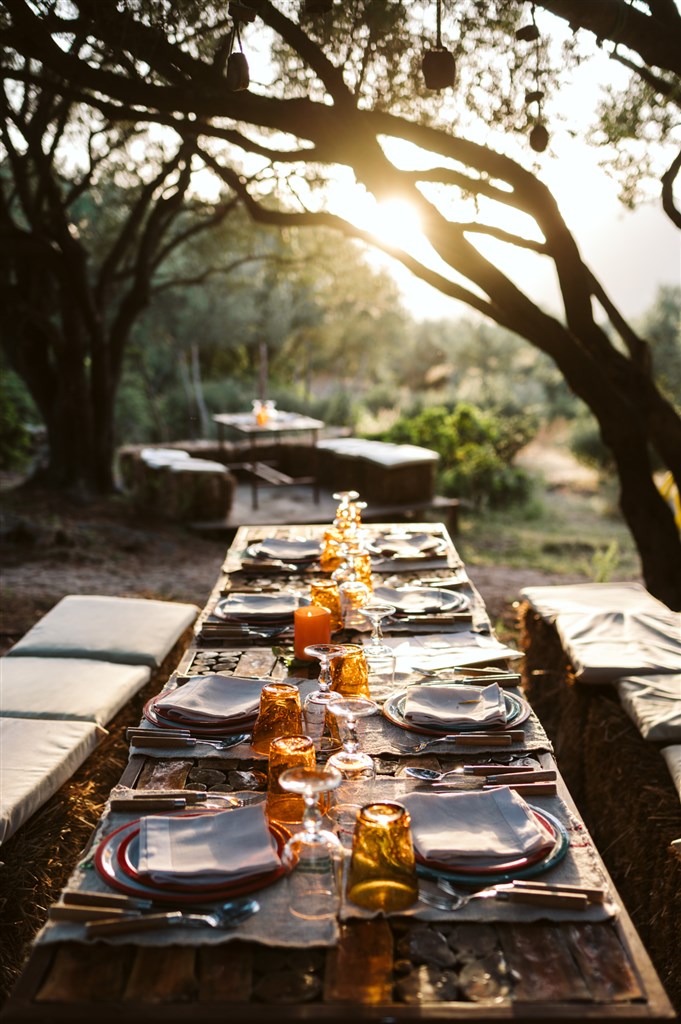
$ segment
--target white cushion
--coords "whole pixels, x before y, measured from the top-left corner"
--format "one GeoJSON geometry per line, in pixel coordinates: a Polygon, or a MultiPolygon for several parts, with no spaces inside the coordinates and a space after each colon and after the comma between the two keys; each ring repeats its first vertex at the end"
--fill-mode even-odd
{"type": "Polygon", "coordinates": [[[652,741],[666,741],[681,740],[681,674],[679,675],[653,675],[641,677],[626,677],[615,684],[621,703],[639,730],[644,739],[652,741]]]}
{"type": "Polygon", "coordinates": [[[218,473],[227,475],[228,471],[224,464],[214,461],[195,458],[184,460],[179,460],[168,465],[167,468],[173,473],[182,473],[191,472],[195,473],[202,472],[218,473]]]}
{"type": "Polygon", "coordinates": [[[661,750],[661,753],[667,764],[675,786],[681,801],[681,745],[672,745],[661,750]]]}
{"type": "Polygon", "coordinates": [[[133,598],[81,595],[70,595],[64,598],[7,652],[7,656],[85,658],[124,664],[159,666],[182,634],[195,621],[199,609],[190,604],[133,598]]]}
{"type": "Polygon", "coordinates": [[[0,715],[5,717],[84,720],[104,725],[150,680],[151,669],[142,665],[124,665],[86,659],[31,657],[0,658],[0,715]]]}
{"type": "Polygon", "coordinates": [[[140,453],[140,457],[146,464],[156,467],[169,465],[181,461],[188,461],[191,457],[189,453],[183,450],[163,448],[143,448],[140,453]]]}
{"type": "Polygon", "coordinates": [[[637,583],[615,584],[578,584],[565,586],[524,588],[520,593],[543,618],[554,624],[580,682],[601,684],[611,682],[628,675],[681,674],[681,614],[671,611],[637,583]]]}
{"type": "Polygon", "coordinates": [[[49,721],[33,719],[0,718],[0,770],[2,777],[2,787],[0,793],[0,842],[5,841],[66,782],[98,744],[105,734],[104,730],[92,723],[79,721],[49,721]]]}
{"type": "Polygon", "coordinates": [[[437,462],[439,458],[438,453],[428,449],[412,445],[390,443],[357,438],[338,438],[319,441],[317,447],[323,450],[329,450],[341,455],[364,459],[387,468],[399,467],[408,465],[425,464],[437,462]]]}

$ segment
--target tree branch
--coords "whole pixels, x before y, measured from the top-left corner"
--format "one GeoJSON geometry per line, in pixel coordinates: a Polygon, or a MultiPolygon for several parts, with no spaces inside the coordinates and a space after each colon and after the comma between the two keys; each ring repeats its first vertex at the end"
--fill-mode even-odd
{"type": "Polygon", "coordinates": [[[667,215],[677,227],[681,228],[681,211],[675,206],[673,187],[675,181],[681,170],[681,150],[679,152],[666,172],[662,176],[661,180],[662,188],[662,205],[664,210],[667,215]]]}

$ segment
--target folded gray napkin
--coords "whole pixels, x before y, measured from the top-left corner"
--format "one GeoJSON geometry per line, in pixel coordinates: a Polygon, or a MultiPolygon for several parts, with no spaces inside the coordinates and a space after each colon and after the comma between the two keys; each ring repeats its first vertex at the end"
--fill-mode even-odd
{"type": "Polygon", "coordinates": [[[438,685],[417,685],[408,688],[404,708],[404,718],[411,723],[437,727],[452,728],[459,726],[486,726],[503,724],[507,721],[503,692],[496,682],[482,687],[451,683],[438,685]]]}
{"type": "Polygon", "coordinates": [[[140,874],[150,876],[154,881],[184,884],[210,884],[224,879],[230,881],[275,870],[280,864],[262,805],[253,805],[227,811],[195,816],[169,816],[151,815],[142,819],[139,836],[138,870],[140,874]]]}
{"type": "Polygon", "coordinates": [[[267,680],[233,676],[209,675],[194,677],[161,697],[155,703],[155,707],[170,717],[177,716],[200,723],[212,724],[225,721],[233,723],[243,720],[251,720],[257,715],[262,687],[267,680]]]}
{"type": "Polygon", "coordinates": [[[449,793],[410,793],[402,799],[412,818],[412,835],[415,848],[425,859],[453,864],[462,863],[483,867],[533,854],[552,847],[555,838],[539,821],[521,796],[507,787],[500,787],[489,791],[449,793]]]}

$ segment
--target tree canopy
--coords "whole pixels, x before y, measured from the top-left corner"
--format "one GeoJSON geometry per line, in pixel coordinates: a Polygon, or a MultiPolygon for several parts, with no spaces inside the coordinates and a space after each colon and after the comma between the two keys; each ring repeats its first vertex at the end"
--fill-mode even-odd
{"type": "MultiPolygon", "coordinates": [[[[626,321],[585,262],[552,195],[535,172],[503,149],[505,140],[541,119],[537,94],[559,88],[563,66],[550,58],[546,33],[530,45],[516,35],[530,15],[529,4],[513,0],[456,4],[459,81],[455,95],[427,95],[417,75],[426,39],[432,48],[432,3],[374,3],[358,0],[331,7],[330,14],[313,18],[310,3],[262,0],[229,7],[254,12],[256,21],[240,24],[242,44],[265,50],[276,73],[247,90],[231,88],[230,61],[239,42],[224,4],[135,0],[2,0],[1,34],[10,54],[4,65],[6,115],[16,130],[23,97],[52,95],[48,116],[37,100],[33,134],[48,138],[62,119],[86,110],[91,122],[126,132],[142,125],[165,126],[175,140],[181,166],[204,164],[217,176],[257,222],[278,226],[325,226],[376,244],[367,232],[323,208],[318,186],[344,165],[375,198],[402,197],[416,209],[433,254],[429,260],[384,243],[382,248],[432,285],[528,340],[555,361],[570,387],[592,410],[618,469],[623,513],[636,539],[649,589],[675,607],[681,607],[681,543],[669,510],[655,488],[651,450],[681,481],[681,421],[676,407],[655,384],[648,345],[626,321]],[[563,306],[556,316],[538,305],[489,255],[484,242],[491,239],[552,262],[563,306]],[[500,209],[513,213],[512,227],[501,226],[500,209]]],[[[616,54],[651,91],[659,108],[678,99],[680,13],[672,0],[578,2],[547,0],[534,6],[616,45],[616,54]]],[[[581,57],[569,40],[563,48],[565,66],[581,57]]],[[[20,156],[31,139],[16,145],[10,128],[4,142],[20,156]]]]}

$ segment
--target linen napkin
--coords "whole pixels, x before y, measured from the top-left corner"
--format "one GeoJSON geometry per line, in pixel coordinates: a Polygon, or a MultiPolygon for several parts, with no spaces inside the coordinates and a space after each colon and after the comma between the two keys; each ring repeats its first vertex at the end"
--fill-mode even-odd
{"type": "Polygon", "coordinates": [[[253,719],[257,715],[262,687],[267,680],[233,676],[209,675],[194,677],[156,700],[154,706],[170,718],[178,717],[185,721],[212,724],[223,722],[236,723],[253,719]]]}
{"type": "Polygon", "coordinates": [[[240,622],[247,621],[256,621],[293,620],[294,611],[300,605],[300,599],[298,595],[288,593],[266,594],[235,593],[219,601],[216,606],[213,613],[216,618],[227,620],[234,619],[240,622]]]}
{"type": "Polygon", "coordinates": [[[412,836],[416,851],[425,859],[450,864],[464,863],[484,867],[550,849],[554,840],[550,833],[537,819],[531,809],[520,795],[506,786],[486,791],[451,793],[410,793],[402,799],[412,818],[412,836]]]}
{"type": "Polygon", "coordinates": [[[301,538],[289,540],[274,538],[268,538],[254,546],[253,553],[258,557],[278,559],[285,561],[304,561],[313,560],[320,555],[321,547],[319,541],[301,538]]]}
{"type": "Polygon", "coordinates": [[[484,687],[452,684],[417,685],[408,688],[404,708],[404,717],[408,722],[422,725],[447,728],[455,728],[459,726],[488,726],[506,723],[506,712],[503,692],[496,682],[484,687]]]}
{"type": "Polygon", "coordinates": [[[223,879],[231,881],[275,870],[280,864],[268,827],[263,807],[259,804],[205,815],[175,817],[151,815],[141,819],[139,838],[138,872],[160,883],[194,884],[213,883],[223,879]]]}
{"type": "Polygon", "coordinates": [[[398,558],[422,558],[427,553],[433,553],[443,546],[443,537],[425,533],[415,534],[391,535],[377,539],[374,543],[382,554],[398,558]]]}

